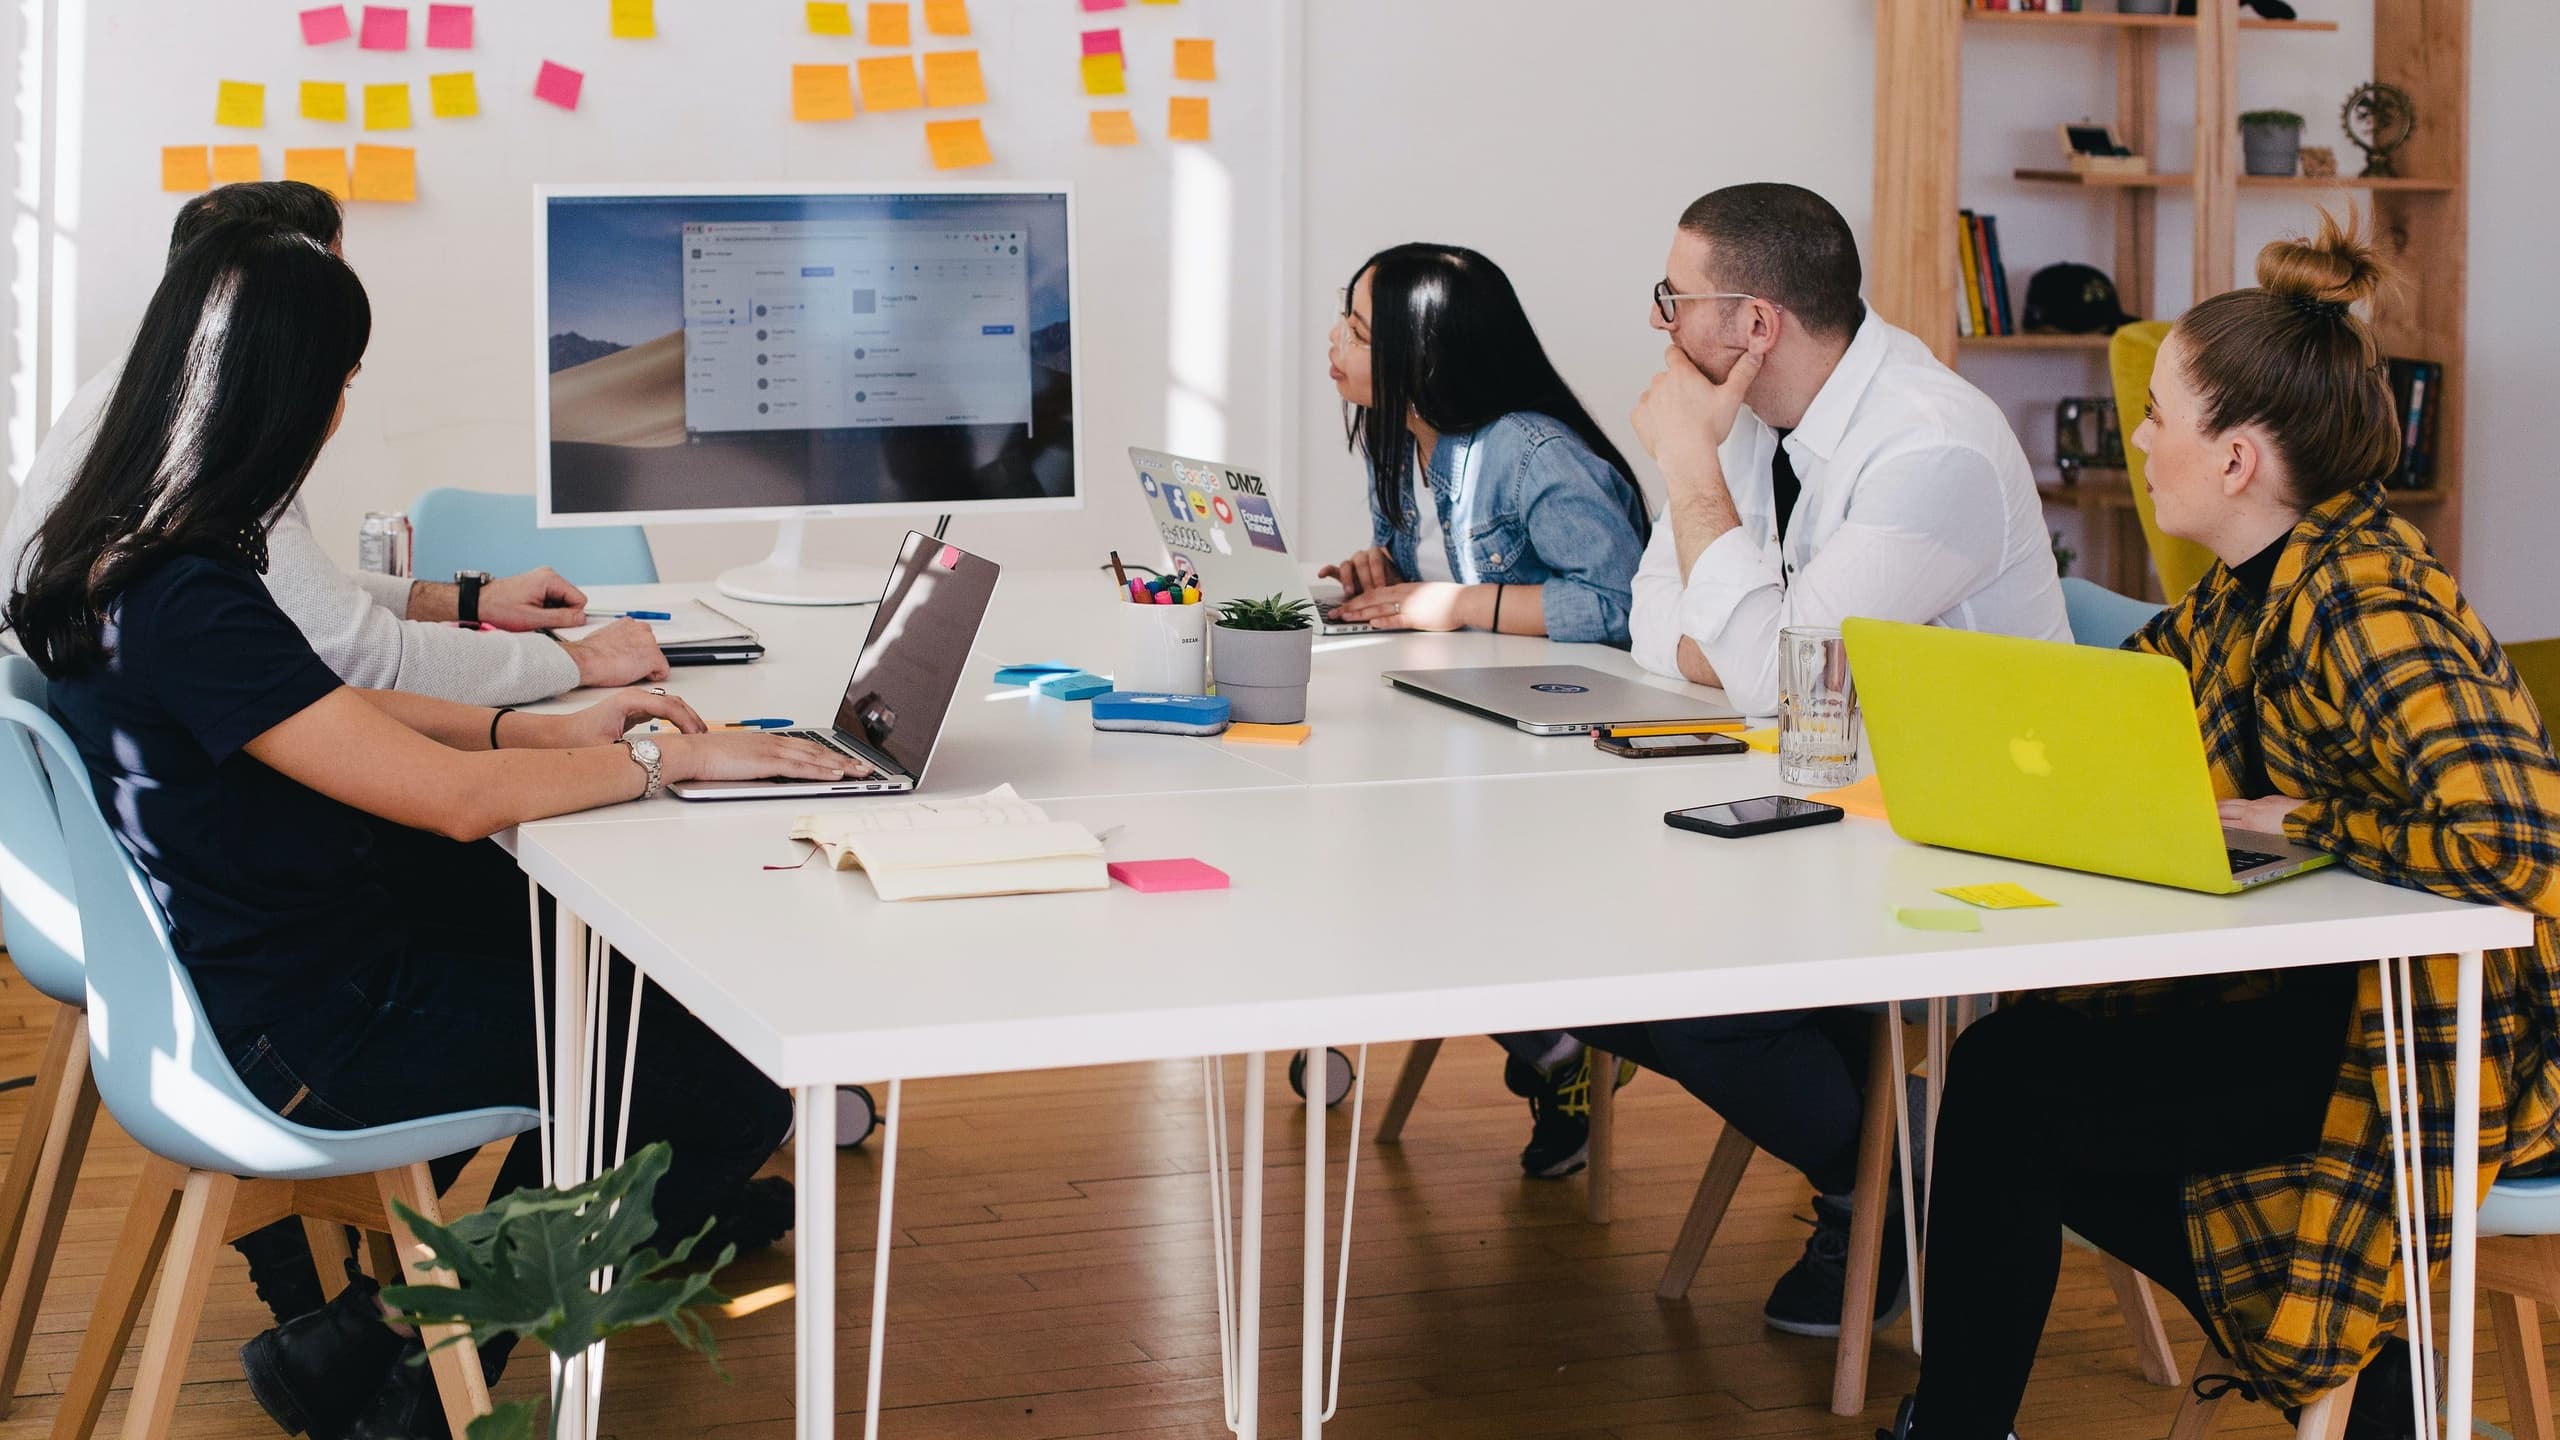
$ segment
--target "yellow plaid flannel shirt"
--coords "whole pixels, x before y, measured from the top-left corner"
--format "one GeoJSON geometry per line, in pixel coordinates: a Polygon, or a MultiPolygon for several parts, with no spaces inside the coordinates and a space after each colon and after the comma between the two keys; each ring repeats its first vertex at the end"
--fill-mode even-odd
{"type": "MultiPolygon", "coordinates": [[[[2240,718],[2254,708],[2267,772],[2279,792],[2304,798],[2286,832],[2374,879],[2539,915],[2536,944],[2486,957],[2481,1112],[2481,1191],[2503,1168],[2530,1164],[2560,1149],[2560,929],[2560,772],[2541,718],[2505,656],[2418,533],[2370,487],[2333,498],[2306,514],[2290,535],[2262,606],[2255,611],[2222,565],[2126,644],[2177,659],[2188,668],[2217,794],[2237,799],[2240,718]]],[[[2189,1178],[2183,1197],[2190,1247],[2220,1345],[2278,1402],[2302,1404],[2356,1375],[2400,1320],[2401,1305],[2378,978],[2368,964],[2318,1150],[2277,1164],[2189,1178]]],[[[2430,1262],[2449,1255],[2451,1097],[2456,1060],[2453,956],[2412,961],[2427,1173],[2430,1262]]],[[[2073,991],[2066,999],[2103,1013],[2198,1002],[2281,988],[2281,971],[2073,991]]]]}

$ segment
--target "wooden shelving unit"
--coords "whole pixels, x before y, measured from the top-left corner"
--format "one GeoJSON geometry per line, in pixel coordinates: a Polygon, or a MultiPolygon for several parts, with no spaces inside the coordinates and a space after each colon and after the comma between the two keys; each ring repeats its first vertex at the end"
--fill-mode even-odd
{"type": "MultiPolygon", "coordinates": [[[[2164,33],[2193,36],[2196,160],[2189,173],[2084,176],[2065,170],[2021,169],[2014,178],[2053,193],[2053,203],[2108,204],[2114,212],[2113,276],[2125,309],[2139,315],[2175,315],[2155,292],[2159,196],[2166,190],[2191,195],[2194,293],[2204,297],[2234,287],[2244,258],[2234,254],[2237,202],[2241,191],[2300,192],[2305,202],[2343,194],[2374,215],[2401,268],[2403,283],[2373,317],[2385,353],[2443,363],[2433,490],[2392,493],[2392,503],[2427,532],[2436,552],[2459,571],[2462,497],[2470,0],[2373,0],[2374,77],[2407,91],[2421,116],[2418,132],[2397,157],[2405,177],[2247,177],[2240,173],[2237,125],[2242,33],[2256,34],[2246,64],[2280,65],[2287,33],[2335,32],[2334,20],[2267,21],[2243,14],[2237,0],[2199,0],[2199,16],[1977,11],[1961,0],[1877,0],[1877,93],[1872,300],[1885,317],[1915,333],[1951,365],[1963,355],[2018,354],[2073,368],[2057,375],[2055,395],[2086,392],[2090,357],[2104,355],[2103,337],[1957,337],[1957,212],[1969,199],[1960,193],[1960,91],[1997,78],[1965,75],[1964,36],[1969,27],[2041,33],[2057,44],[2111,44],[2116,64],[2115,128],[2139,154],[2160,153],[2159,54],[2164,33]]],[[[2048,499],[2080,511],[2085,521],[2132,506],[2130,492],[2094,473],[2079,486],[2048,486],[2048,499]]],[[[2133,572],[2101,571],[2096,579],[2139,593],[2147,588],[2148,559],[2122,542],[2130,514],[2105,546],[2133,572]]],[[[2011,272],[2012,294],[2022,294],[2025,275],[2011,272]]]]}

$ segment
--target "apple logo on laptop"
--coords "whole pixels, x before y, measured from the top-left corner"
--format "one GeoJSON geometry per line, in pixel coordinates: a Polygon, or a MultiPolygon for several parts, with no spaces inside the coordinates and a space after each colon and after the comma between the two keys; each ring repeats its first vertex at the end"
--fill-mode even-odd
{"type": "Polygon", "coordinates": [[[2022,773],[2037,778],[2050,778],[2053,771],[2046,744],[2031,731],[2026,736],[2012,739],[2009,743],[2009,751],[2013,762],[2022,773]]]}

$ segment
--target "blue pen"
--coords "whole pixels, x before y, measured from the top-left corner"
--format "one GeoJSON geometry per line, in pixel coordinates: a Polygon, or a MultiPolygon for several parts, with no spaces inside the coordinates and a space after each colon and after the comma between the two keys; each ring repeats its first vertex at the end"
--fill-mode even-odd
{"type": "Polygon", "coordinates": [[[648,610],[628,610],[620,611],[605,609],[589,609],[589,615],[613,618],[626,618],[645,621],[671,621],[673,617],[671,612],[648,610]]]}
{"type": "Polygon", "coordinates": [[[763,717],[729,722],[721,728],[728,729],[744,729],[771,730],[791,728],[793,722],[785,718],[763,717]]]}

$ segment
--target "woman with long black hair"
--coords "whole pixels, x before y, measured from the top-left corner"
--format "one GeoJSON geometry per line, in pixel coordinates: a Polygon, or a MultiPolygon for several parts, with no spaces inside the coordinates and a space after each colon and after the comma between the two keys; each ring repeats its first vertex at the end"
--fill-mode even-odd
{"type": "Polygon", "coordinates": [[[1373,545],[1319,573],[1340,580],[1347,598],[1343,617],[1388,629],[1480,629],[1626,647],[1631,583],[1650,531],[1647,509],[1630,467],[1550,363],[1506,275],[1486,256],[1457,246],[1405,243],[1370,257],[1355,274],[1329,341],[1330,376],[1348,407],[1350,441],[1368,462],[1373,545]]]}

